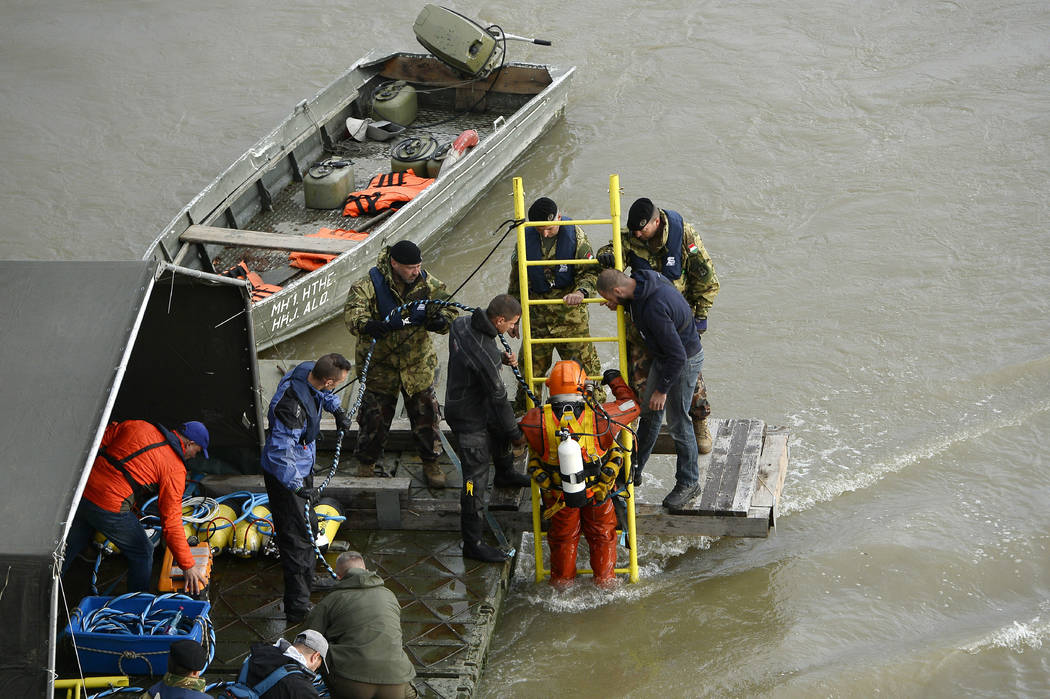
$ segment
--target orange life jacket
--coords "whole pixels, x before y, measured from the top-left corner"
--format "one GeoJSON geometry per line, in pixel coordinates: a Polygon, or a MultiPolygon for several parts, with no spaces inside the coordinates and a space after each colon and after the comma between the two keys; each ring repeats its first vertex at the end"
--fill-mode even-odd
{"type": "Polygon", "coordinates": [[[373,177],[366,189],[352,192],[348,195],[343,212],[343,216],[373,215],[387,209],[397,209],[416,196],[432,183],[435,179],[415,176],[414,170],[410,169],[404,172],[391,172],[373,177]]]}
{"type": "MultiPolygon", "coordinates": [[[[309,271],[315,270],[334,259],[336,255],[330,254],[299,252],[291,252],[289,256],[289,266],[309,271]]],[[[359,241],[366,239],[368,234],[346,229],[332,229],[323,227],[316,233],[308,234],[304,237],[338,238],[359,241]]]]}
{"type": "Polygon", "coordinates": [[[256,303],[263,300],[282,288],[282,286],[265,283],[257,273],[249,270],[245,262],[243,260],[232,267],[222,272],[221,275],[233,278],[247,280],[250,286],[250,294],[252,302],[256,303]]]}

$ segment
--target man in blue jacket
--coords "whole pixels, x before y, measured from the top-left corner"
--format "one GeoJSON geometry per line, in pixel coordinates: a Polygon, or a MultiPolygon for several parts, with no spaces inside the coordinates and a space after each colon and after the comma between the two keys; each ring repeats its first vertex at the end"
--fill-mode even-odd
{"type": "Polygon", "coordinates": [[[345,433],[350,430],[350,421],[332,390],[345,382],[351,366],[350,362],[340,354],[332,353],[321,357],[315,362],[303,362],[283,377],[269,405],[267,438],[262,454],[261,463],[284,576],[284,607],[288,623],[298,623],[309,613],[314,563],[313,537],[316,531],[316,521],[307,526],[306,506],[317,498],[312,476],[316,455],[316,440],[319,434],[322,408],[334,414],[339,429],[345,433]]]}
{"type": "Polygon", "coordinates": [[[618,305],[624,305],[654,359],[641,401],[642,410],[638,433],[638,454],[634,480],[636,486],[655,445],[666,412],[669,430],[676,447],[676,486],[663,500],[663,505],[672,510],[681,509],[700,493],[697,443],[689,413],[693,391],[703,363],[703,350],[694,324],[692,310],[680,292],[662,274],[649,270],[634,271],[630,277],[618,270],[608,269],[598,274],[597,291],[606,301],[606,306],[614,311],[618,305]]]}

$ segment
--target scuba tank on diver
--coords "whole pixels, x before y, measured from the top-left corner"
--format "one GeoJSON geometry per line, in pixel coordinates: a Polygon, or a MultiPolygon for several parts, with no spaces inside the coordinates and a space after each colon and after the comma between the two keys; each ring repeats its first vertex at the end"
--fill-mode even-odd
{"type": "Polygon", "coordinates": [[[570,507],[582,507],[587,504],[585,476],[583,466],[582,451],[580,445],[566,429],[560,432],[562,440],[557,449],[561,479],[561,487],[563,492],[565,504],[570,507]]]}

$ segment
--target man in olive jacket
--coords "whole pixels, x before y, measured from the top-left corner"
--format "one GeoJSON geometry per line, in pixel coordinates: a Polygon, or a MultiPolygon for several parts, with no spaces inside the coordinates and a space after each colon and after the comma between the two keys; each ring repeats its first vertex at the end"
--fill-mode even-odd
{"type": "Polygon", "coordinates": [[[401,699],[417,696],[409,682],[415,677],[415,669],[403,648],[399,603],[393,593],[385,587],[383,579],[367,569],[360,553],[347,550],[338,557],[335,570],[339,580],[334,587],[308,615],[305,626],[320,631],[329,642],[327,686],[335,699],[374,697],[381,699],[401,699]]]}

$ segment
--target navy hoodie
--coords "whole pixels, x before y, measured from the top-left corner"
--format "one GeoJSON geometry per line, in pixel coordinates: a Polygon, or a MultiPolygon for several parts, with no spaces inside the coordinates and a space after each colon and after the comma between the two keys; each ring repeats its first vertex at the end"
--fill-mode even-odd
{"type": "Polygon", "coordinates": [[[626,304],[636,327],[640,332],[650,353],[657,362],[648,381],[654,381],[655,390],[666,394],[685,366],[686,360],[701,351],[701,343],[694,324],[692,309],[681,294],[665,276],[652,270],[639,270],[631,274],[637,283],[633,299],[626,304]]]}

